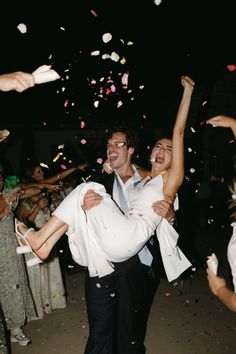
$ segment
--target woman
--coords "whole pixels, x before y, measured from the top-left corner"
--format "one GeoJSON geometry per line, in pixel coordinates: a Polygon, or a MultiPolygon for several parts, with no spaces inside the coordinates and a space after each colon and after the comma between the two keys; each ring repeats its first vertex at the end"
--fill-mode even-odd
{"type": "MultiPolygon", "coordinates": [[[[28,286],[27,275],[25,269],[24,259],[22,255],[17,255],[16,250],[17,244],[14,231],[14,211],[18,204],[18,200],[28,197],[27,190],[23,191],[18,187],[14,189],[4,187],[4,179],[2,167],[0,165],[0,274],[0,300],[6,323],[7,328],[11,334],[11,342],[16,342],[23,346],[27,345],[31,340],[26,336],[22,330],[22,327],[31,319],[37,317],[35,310],[33,300],[28,286]]],[[[35,194],[40,192],[40,190],[31,188],[30,190],[35,192],[35,194]]]]}
{"type": "Polygon", "coordinates": [[[188,115],[194,84],[193,80],[187,76],[182,76],[181,83],[184,89],[173,132],[173,139],[162,139],[157,142],[152,151],[150,159],[152,165],[151,176],[144,178],[128,198],[131,207],[125,216],[106,192],[102,185],[93,182],[80,184],[59,206],[54,212],[51,220],[39,231],[28,230],[21,224],[16,224],[16,232],[22,245],[26,245],[36,251],[39,258],[46,259],[50,250],[63,233],[67,233],[72,254],[77,263],[87,266],[91,276],[105,276],[113,271],[112,262],[121,262],[131,257],[139,251],[156,229],[162,251],[168,251],[168,259],[163,259],[169,282],[176,278],[191,265],[176,245],[178,236],[170,224],[155,213],[152,208],[153,202],[167,197],[174,201],[177,192],[184,178],[184,131],[188,115]],[[84,213],[82,208],[83,196],[90,187],[103,196],[102,204],[84,213]],[[170,234],[173,240],[164,240],[170,234]],[[172,242],[170,249],[165,248],[172,242]],[[100,237],[96,237],[98,228],[100,237]],[[166,173],[159,173],[164,169],[166,173]],[[178,266],[175,261],[178,257],[178,266]],[[135,234],[137,238],[131,236],[135,234]],[[126,236],[129,232],[130,237],[126,236]]]}

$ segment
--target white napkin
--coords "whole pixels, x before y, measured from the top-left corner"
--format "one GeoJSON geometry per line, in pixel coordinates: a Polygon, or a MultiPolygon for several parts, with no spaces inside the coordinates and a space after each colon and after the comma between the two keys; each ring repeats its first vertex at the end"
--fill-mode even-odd
{"type": "Polygon", "coordinates": [[[213,272],[216,276],[217,274],[218,264],[218,260],[215,254],[213,252],[212,255],[207,257],[208,258],[207,261],[207,265],[211,272],[213,272]]]}
{"type": "Polygon", "coordinates": [[[60,78],[60,77],[56,71],[52,69],[50,65],[43,65],[39,67],[32,73],[34,77],[36,85],[37,84],[45,83],[49,82],[54,81],[60,78]]]}
{"type": "Polygon", "coordinates": [[[2,130],[0,130],[0,142],[4,140],[9,136],[10,132],[6,129],[2,130]]]}

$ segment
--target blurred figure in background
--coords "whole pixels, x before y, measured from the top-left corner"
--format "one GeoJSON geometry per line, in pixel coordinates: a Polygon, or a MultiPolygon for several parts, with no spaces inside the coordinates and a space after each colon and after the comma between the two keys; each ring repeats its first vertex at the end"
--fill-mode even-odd
{"type": "MultiPolygon", "coordinates": [[[[46,262],[41,264],[37,264],[31,267],[26,266],[29,280],[29,285],[31,289],[36,308],[37,310],[38,318],[43,318],[45,314],[51,313],[53,309],[66,307],[66,303],[65,290],[62,277],[59,259],[55,250],[55,249],[51,252],[50,256],[46,262]]],[[[22,221],[27,225],[34,228],[39,229],[50,219],[52,210],[50,209],[52,202],[49,194],[42,192],[42,193],[27,199],[21,201],[18,208],[17,213],[18,219],[22,221]]],[[[29,255],[25,253],[26,261],[29,255]]]]}
{"type": "MultiPolygon", "coordinates": [[[[2,167],[0,164],[0,248],[0,271],[1,275],[0,280],[0,300],[5,318],[7,327],[11,335],[11,342],[18,342],[19,344],[24,346],[30,343],[30,339],[26,336],[22,330],[22,328],[27,322],[36,317],[36,313],[34,304],[28,284],[23,255],[16,253],[17,241],[15,236],[14,223],[14,211],[18,204],[18,200],[28,197],[27,192],[23,191],[20,187],[14,188],[4,188],[4,172],[2,167]]],[[[37,188],[35,192],[39,193],[41,191],[37,188]]]]}

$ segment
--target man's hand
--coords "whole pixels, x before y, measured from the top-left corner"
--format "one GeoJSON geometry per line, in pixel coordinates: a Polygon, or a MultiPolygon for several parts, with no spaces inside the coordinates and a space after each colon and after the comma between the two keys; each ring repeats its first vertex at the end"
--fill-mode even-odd
{"type": "Polygon", "coordinates": [[[170,198],[166,197],[165,200],[161,200],[154,203],[153,204],[152,206],[155,213],[163,218],[167,219],[167,221],[169,221],[175,218],[175,213],[173,209],[173,204],[170,198]]]}
{"type": "Polygon", "coordinates": [[[103,198],[100,194],[97,193],[93,190],[91,189],[87,191],[84,196],[84,200],[82,206],[82,208],[85,212],[94,207],[100,204],[103,198]]]}
{"type": "Polygon", "coordinates": [[[22,92],[29,88],[34,86],[35,84],[34,78],[32,74],[19,71],[17,72],[10,73],[8,74],[4,74],[0,75],[0,91],[5,91],[5,92],[14,90],[18,92],[22,92]]]}

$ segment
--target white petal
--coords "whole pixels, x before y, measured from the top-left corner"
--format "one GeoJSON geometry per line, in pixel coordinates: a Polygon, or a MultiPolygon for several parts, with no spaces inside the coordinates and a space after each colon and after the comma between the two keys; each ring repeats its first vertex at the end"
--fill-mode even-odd
{"type": "Polygon", "coordinates": [[[27,32],[27,28],[25,24],[21,23],[17,26],[17,28],[22,34],[27,32]]]}
{"type": "Polygon", "coordinates": [[[112,37],[111,33],[105,33],[104,35],[103,33],[102,39],[104,43],[108,43],[112,38],[112,37]]]}

